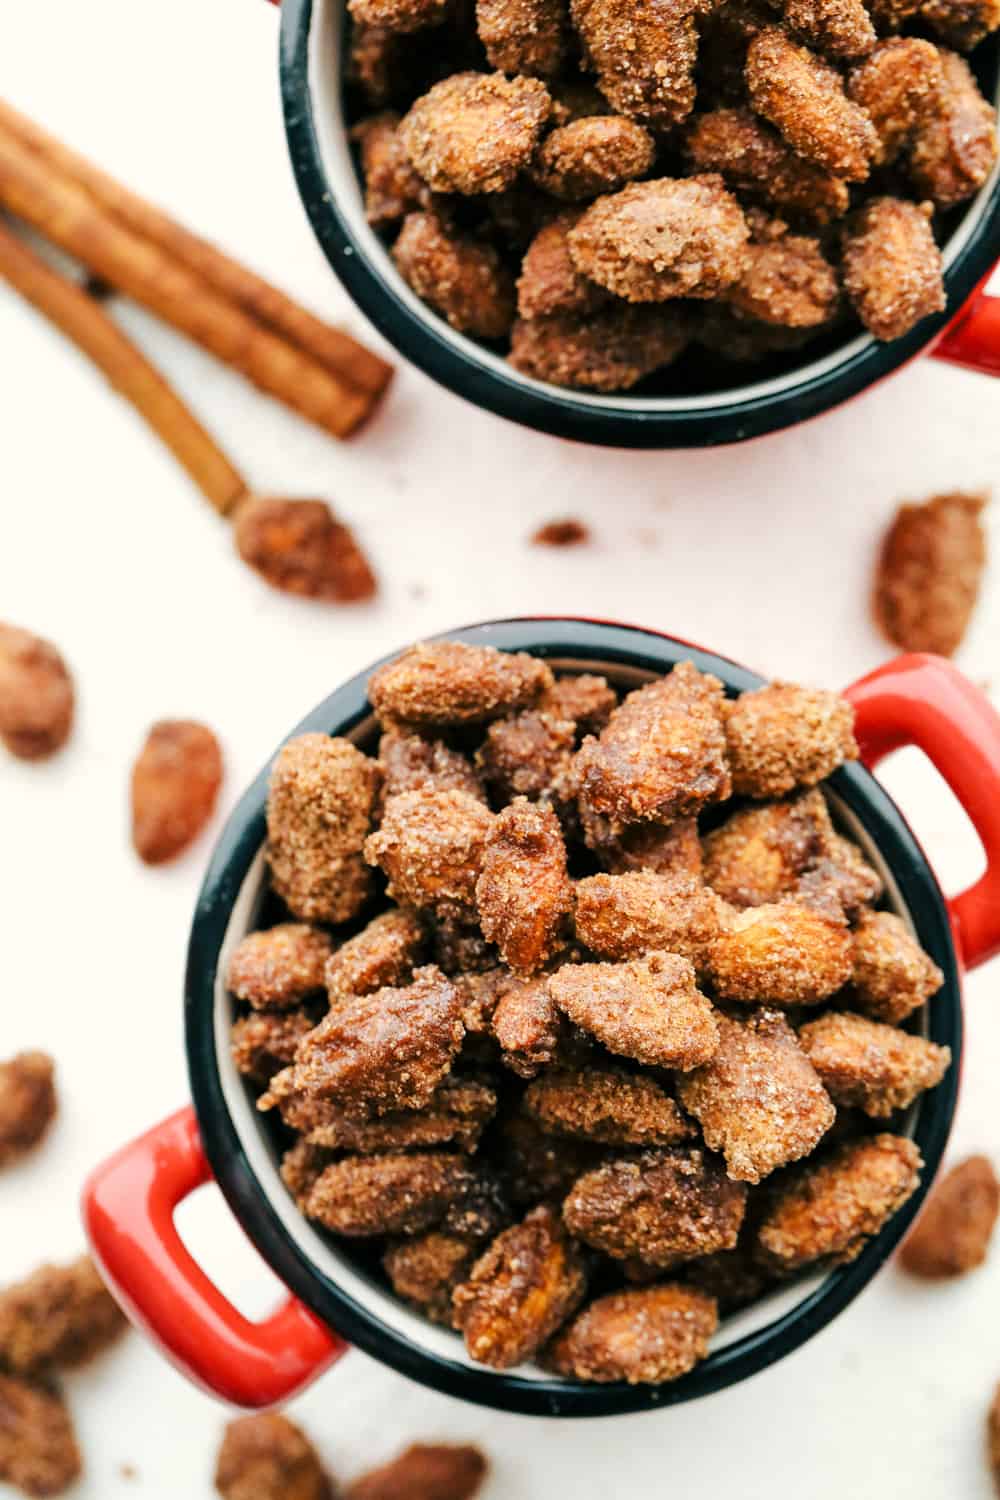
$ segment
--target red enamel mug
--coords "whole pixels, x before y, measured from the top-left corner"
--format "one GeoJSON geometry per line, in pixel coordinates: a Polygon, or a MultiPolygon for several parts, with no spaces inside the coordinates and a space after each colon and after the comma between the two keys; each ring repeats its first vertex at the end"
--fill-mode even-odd
{"type": "MultiPolygon", "coordinates": [[[[832,816],[882,872],[890,901],[943,971],[945,983],[921,1016],[926,1036],[951,1048],[956,1061],[939,1087],[924,1095],[904,1122],[925,1159],[922,1187],[853,1262],[795,1283],[722,1322],[706,1361],[676,1382],[659,1386],[585,1385],[528,1367],[501,1373],[470,1362],[458,1336],[419,1317],[394,1297],[377,1268],[303,1218],[278,1174],[282,1126],[258,1111],[228,1052],[234,1009],[223,978],[232,947],[254,926],[266,886],[264,848],[267,767],[233,811],[211,859],[191,926],[185,996],[186,1038],[193,1103],[128,1145],[95,1171],[84,1190],[83,1211],[90,1242],[109,1284],[129,1315],[186,1375],[212,1394],[242,1407],[263,1407],[288,1400],[354,1345],[419,1382],[474,1402],[536,1415],[593,1416],[674,1405],[742,1381],[816,1336],[876,1275],[909,1225],[941,1162],[955,1109],[962,1048],[961,974],[1000,952],[1000,719],[981,692],[944,659],[913,654],[890,662],[846,690],[855,710],[861,761],[842,768],[824,785],[832,816]],[[984,846],[987,867],[973,887],[947,900],[903,815],[872,773],[883,757],[906,744],[922,748],[963,805],[984,846]],[[214,1179],[248,1237],[290,1292],[274,1316],[256,1323],[241,1315],[186,1250],[173,1223],[176,1208],[193,1190],[214,1179]]],[[[760,679],[731,661],[659,633],[576,618],[495,621],[454,632],[448,638],[543,655],[557,669],[601,672],[626,691],[688,659],[721,679],[731,697],[760,685],[760,679]]],[[[295,729],[345,736],[372,749],[378,732],[367,699],[367,671],[339,688],[295,729]]]]}

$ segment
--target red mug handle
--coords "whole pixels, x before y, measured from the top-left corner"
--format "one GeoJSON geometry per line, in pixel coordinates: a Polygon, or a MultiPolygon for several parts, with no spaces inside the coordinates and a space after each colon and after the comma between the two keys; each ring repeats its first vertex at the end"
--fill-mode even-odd
{"type": "Polygon", "coordinates": [[[946,330],[932,351],[937,358],[983,373],[1000,375],[1000,296],[988,294],[984,289],[988,276],[972,295],[946,330]]]}
{"type": "Polygon", "coordinates": [[[91,1175],[83,1192],[83,1217],[94,1255],[115,1298],[182,1372],[210,1393],[240,1407],[261,1408],[284,1402],[301,1390],[347,1350],[348,1345],[291,1296],[264,1322],[248,1321],[205,1275],[181,1240],[172,1219],[179,1203],[212,1178],[193,1110],[187,1106],[118,1152],[91,1175]]]}
{"type": "Polygon", "coordinates": [[[923,750],[964,807],[986,852],[986,870],[973,886],[947,902],[960,955],[966,968],[973,968],[1000,952],[1000,717],[982,692],[944,658],[925,654],[909,654],[890,661],[850,687],[845,695],[855,708],[855,730],[864,764],[871,770],[891,751],[912,744],[923,750]]]}

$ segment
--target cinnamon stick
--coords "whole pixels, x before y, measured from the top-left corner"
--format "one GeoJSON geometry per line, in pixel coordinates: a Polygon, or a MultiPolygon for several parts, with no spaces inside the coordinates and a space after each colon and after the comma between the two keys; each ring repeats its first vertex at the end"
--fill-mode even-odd
{"type": "Polygon", "coordinates": [[[67,178],[72,179],[125,227],[156,245],[258,321],[266,324],[353,385],[376,398],[384,391],[393,373],[391,366],[356,340],[305,310],[273,286],[121,184],[0,99],[0,126],[67,178]]]}
{"type": "Polygon", "coordinates": [[[0,125],[0,204],[97,274],[248,377],[259,388],[281,400],[335,436],[346,437],[372,412],[373,398],[268,329],[150,241],[123,227],[71,179],[65,178],[0,125]]]}
{"type": "Polygon", "coordinates": [[[50,266],[0,223],[0,276],[57,326],[102,370],[111,385],[141,413],[219,513],[227,517],[249,493],[244,479],[156,369],[104,311],[85,291],[50,266]]]}

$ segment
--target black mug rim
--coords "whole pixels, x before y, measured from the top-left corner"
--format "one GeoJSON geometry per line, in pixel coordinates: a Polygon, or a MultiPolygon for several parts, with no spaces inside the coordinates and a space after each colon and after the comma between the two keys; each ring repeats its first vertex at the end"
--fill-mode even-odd
{"type": "MultiPolygon", "coordinates": [[[[309,42],[314,0],[282,0],[280,42],[280,84],[290,158],[302,201],[317,239],[331,267],[360,309],[399,353],[447,389],[481,407],[518,424],[570,440],[615,447],[663,449],[722,445],[765,435],[809,419],[848,400],[904,365],[933,343],[991,271],[1000,251],[1000,182],[995,187],[965,245],[945,274],[946,308],[893,343],[872,343],[832,369],[782,390],[701,410],[622,410],[588,405],[569,391],[551,387],[529,390],[512,376],[490,368],[445,337],[433,319],[420,320],[372,264],[367,251],[338,205],[336,193],[326,174],[319,145],[309,75],[309,42]]],[[[1000,47],[1000,36],[983,45],[1000,47]]]]}
{"type": "MultiPolygon", "coordinates": [[[[554,1378],[535,1380],[466,1366],[411,1344],[317,1269],[288,1232],[250,1165],[224,1097],[214,1032],[215,980],[218,960],[234,900],[263,841],[269,761],[233,810],[213,852],[196,905],[189,944],[185,986],[185,1030],[191,1092],[205,1150],[212,1172],[238,1222],[279,1279],[321,1320],[351,1344],[421,1384],[475,1403],[528,1415],[581,1417],[624,1414],[678,1404],[736,1384],[786,1356],[822,1329],[857,1296],[891,1254],[915,1216],[941,1162],[956,1106],[962,1047],[960,972],[946,904],[933,872],[903,816],[873,776],[856,763],[843,767],[830,780],[831,787],[872,836],[891,870],[923,944],[945,973],[945,985],[929,1006],[929,1037],[952,1048],[953,1062],[943,1082],[922,1101],[914,1136],[926,1163],[920,1188],[852,1263],[833,1270],[814,1291],[781,1317],[715,1352],[682,1379],[661,1386],[587,1385],[554,1378]]],[[[731,695],[759,686],[763,680],[738,664],[671,637],[635,627],[571,618],[500,620],[443,633],[439,638],[528,651],[550,658],[620,663],[663,673],[684,658],[720,678],[731,695]]],[[[370,713],[365,686],[377,662],[333,692],[291,732],[349,733],[370,713]]]]}

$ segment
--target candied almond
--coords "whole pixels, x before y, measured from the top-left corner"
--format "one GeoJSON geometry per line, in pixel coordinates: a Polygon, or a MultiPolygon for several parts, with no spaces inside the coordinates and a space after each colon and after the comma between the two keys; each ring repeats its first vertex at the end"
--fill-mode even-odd
{"type": "Polygon", "coordinates": [[[743,210],[716,173],[680,179],[663,178],[629,185],[592,203],[569,233],[570,254],[577,271],[628,302],[659,302],[680,297],[713,298],[738,279],[746,262],[749,233],[743,210]]]}
{"type": "Polygon", "coordinates": [[[298,596],[340,603],[351,603],[369,600],[377,592],[377,580],[370,564],[351,529],[337,518],[325,501],[252,496],[240,506],[234,519],[234,541],[240,557],[273,587],[298,596]]]}
{"type": "Polygon", "coordinates": [[[381,778],[378,765],[347,740],[311,732],[288,741],[276,757],[271,774],[267,808],[267,853],[273,887],[294,916],[309,921],[343,922],[358,914],[371,892],[371,878],[361,856],[381,778]]]}
{"type": "Polygon", "coordinates": [[[56,1115],[58,1107],[52,1059],[45,1053],[34,1051],[19,1054],[7,1061],[0,1062],[0,1168],[7,1166],[35,1147],[44,1137],[56,1115]]]}
{"type": "Polygon", "coordinates": [[[299,1010],[256,1011],[237,1020],[233,1026],[230,1038],[230,1051],[235,1066],[240,1073],[262,1087],[269,1084],[274,1075],[294,1062],[298,1045],[316,1024],[304,1011],[299,1010]]]}
{"type": "Polygon", "coordinates": [[[878,150],[878,138],[868,115],[847,97],[839,72],[814,53],[792,41],[779,26],[765,27],[749,44],[746,67],[746,82],[752,107],[777,129],[794,151],[834,175],[852,182],[865,180],[878,150]]]}
{"type": "Polygon", "coordinates": [[[836,272],[824,255],[818,240],[812,237],[781,232],[763,237],[755,236],[747,251],[748,261],[739,280],[727,289],[724,297],[743,315],[783,327],[814,328],[830,322],[837,310],[839,290],[836,272]]]}
{"type": "Polygon", "coordinates": [[[718,1046],[718,1033],[713,1007],[696,986],[694,968],[687,959],[670,953],[654,952],[627,963],[566,964],[548,979],[549,992],[562,1012],[611,1051],[653,1067],[689,1069],[709,1060],[718,1046]]]}
{"type": "Polygon", "coordinates": [[[1000,1183],[988,1157],[977,1155],[968,1157],[950,1169],[933,1188],[915,1226],[904,1242],[899,1259],[905,1271],[925,1279],[937,1279],[959,1276],[982,1265],[986,1258],[1000,1206],[1000,1183]]]}
{"type": "Polygon", "coordinates": [[[522,1107],[548,1132],[619,1146],[663,1146],[677,1144],[691,1137],[694,1129],[675,1103],[654,1079],[640,1074],[631,1075],[621,1070],[595,1067],[574,1071],[549,1071],[526,1089],[522,1107]]]}
{"type": "Polygon", "coordinates": [[[775,681],[761,689],[745,692],[725,709],[725,736],[734,794],[760,799],[784,796],[801,786],[813,786],[833,773],[844,761],[856,759],[859,751],[853,734],[854,712],[850,704],[834,692],[775,681]]]}
{"type": "Polygon", "coordinates": [[[577,939],[601,959],[624,960],[657,950],[681,955],[699,967],[708,946],[720,928],[717,896],[696,876],[685,874],[660,874],[644,869],[614,874],[600,874],[577,881],[574,920],[577,939]]]}
{"type": "Polygon", "coordinates": [[[842,916],[788,901],[751,907],[737,913],[715,939],[708,953],[707,967],[719,996],[735,1001],[781,1005],[814,1005],[838,991],[850,978],[852,961],[852,936],[842,916]]]}
{"type": "Polygon", "coordinates": [[[471,1446],[414,1444],[403,1451],[396,1459],[356,1479],[345,1491],[345,1500],[470,1500],[479,1490],[488,1470],[487,1461],[479,1449],[471,1446]]]}
{"type": "Polygon", "coordinates": [[[616,5],[613,0],[570,0],[571,15],[590,66],[596,71],[600,91],[617,113],[663,132],[685,118],[693,107],[696,91],[694,73],[698,49],[697,15],[713,8],[707,0],[680,0],[670,5],[658,5],[646,0],[627,6],[616,5]]]}
{"type": "Polygon", "coordinates": [[[559,675],[543,694],[538,704],[539,710],[553,714],[557,719],[573,721],[578,733],[597,733],[606,723],[617,703],[617,696],[605,677],[595,674],[582,673],[559,675]]]}
{"type": "Polygon", "coordinates": [[[953,655],[963,640],[977,602],[986,562],[986,537],[981,517],[985,496],[957,493],[938,495],[921,504],[902,504],[884,538],[877,566],[873,601],[875,620],[890,641],[908,651],[928,651],[947,656],[953,655]]]}
{"type": "Polygon", "coordinates": [[[968,63],[954,52],[938,49],[945,82],[935,107],[923,118],[912,140],[906,163],[908,175],[918,193],[927,197],[939,208],[948,208],[973,196],[987,179],[997,157],[998,149],[995,109],[983,96],[968,63]]]}
{"type": "Polygon", "coordinates": [[[392,1153],[371,1157],[347,1156],[327,1167],[313,1183],[302,1206],[305,1214],[340,1235],[355,1237],[421,1233],[442,1221],[448,1209],[468,1193],[475,1180],[464,1155],[436,1151],[410,1154],[392,1153]]]}
{"type": "Polygon", "coordinates": [[[819,791],[802,792],[786,801],[777,801],[738,810],[703,840],[705,882],[729,904],[741,908],[777,901],[795,890],[797,883],[825,852],[832,829],[824,797],[819,791]]]}
{"type": "Polygon", "coordinates": [[[402,232],[393,247],[393,258],[403,279],[417,295],[461,333],[470,333],[481,339],[498,339],[508,333],[514,320],[514,282],[493,246],[454,232],[434,213],[408,213],[403,221],[402,232]]]}
{"type": "Polygon", "coordinates": [[[942,987],[944,978],[940,969],[922,949],[901,918],[890,912],[864,912],[855,929],[851,997],[854,1004],[877,1020],[898,1026],[942,987]]]}
{"type": "Polygon", "coordinates": [[[788,0],[783,7],[783,22],[810,46],[833,59],[849,61],[869,55],[877,42],[876,31],[863,0],[788,0]]]}
{"type": "Polygon", "coordinates": [[[384,1254],[382,1263],[394,1291],[398,1296],[417,1307],[433,1321],[450,1326],[453,1322],[452,1291],[466,1276],[477,1254],[475,1243],[463,1237],[432,1230],[423,1235],[392,1244],[384,1254]]]}
{"type": "Polygon", "coordinates": [[[899,198],[883,197],[867,201],[850,220],[843,247],[843,284],[848,297],[862,323],[877,339],[885,341],[902,337],[927,316],[945,309],[942,260],[931,228],[931,204],[915,204],[899,198]]]}
{"type": "Polygon", "coordinates": [[[453,1298],[456,1320],[464,1335],[467,1350],[474,1360],[500,1370],[514,1367],[531,1357],[575,1310],[586,1292],[586,1278],[582,1259],[564,1231],[556,1211],[544,1205],[532,1210],[523,1221],[502,1232],[473,1266],[468,1279],[456,1288],[453,1298]]]}
{"type": "Polygon", "coordinates": [[[509,75],[526,75],[546,79],[557,76],[561,72],[570,41],[566,0],[476,0],[476,18],[478,34],[491,67],[509,75]]]}
{"type": "Polygon", "coordinates": [[[388,894],[395,899],[418,907],[474,912],[477,883],[482,869],[487,840],[496,819],[478,798],[457,790],[439,791],[424,789],[398,794],[387,801],[379,830],[368,838],[363,849],[369,864],[378,864],[389,878],[388,894]]]}
{"type": "Polygon", "coordinates": [[[279,1009],[293,1006],[324,988],[324,970],[332,951],[332,944],[328,934],[306,923],[283,923],[269,929],[248,934],[237,946],[230,959],[226,976],[226,986],[237,999],[249,1002],[256,1009],[279,1009]]]}
{"type": "Polygon", "coordinates": [[[880,143],[879,162],[885,164],[893,162],[910,139],[921,120],[936,108],[944,80],[939,52],[932,44],[922,39],[893,37],[879,42],[872,54],[849,74],[848,91],[850,98],[866,111],[874,124],[880,143]]]}
{"type": "Polygon", "coordinates": [[[502,1050],[501,1057],[504,1064],[521,1077],[532,1078],[556,1059],[563,1032],[562,1018],[550,994],[544,976],[531,979],[514,981],[505,985],[492,1013],[492,1031],[502,1050]]]}
{"type": "Polygon", "coordinates": [[[496,1110],[497,1096],[493,1089],[473,1079],[447,1078],[422,1109],[390,1111],[373,1120],[358,1119],[357,1114],[336,1106],[328,1100],[312,1098],[292,1099],[283,1109],[283,1119],[292,1128],[301,1130],[305,1141],[326,1149],[371,1155],[448,1145],[463,1152],[475,1152],[482,1134],[496,1110]]]}
{"type": "Polygon", "coordinates": [[[413,105],[399,126],[402,143],[418,173],[435,192],[471,194],[494,193],[509,188],[532,157],[551,109],[550,97],[541,81],[527,77],[506,78],[502,73],[459,72],[438,83],[413,105]]]}
{"type": "Polygon", "coordinates": [[[699,1122],[706,1145],[724,1155],[729,1176],[756,1184],[779,1167],[809,1154],[833,1123],[836,1111],[819,1078],[782,1013],[771,1010],[758,1010],[744,1020],[718,1014],[719,1049],[707,1064],[679,1077],[677,1086],[681,1105],[699,1122]]]}
{"type": "Polygon", "coordinates": [[[352,131],[352,140],[358,141],[365,188],[365,212],[368,222],[378,230],[390,229],[400,224],[407,214],[428,207],[429,191],[409,160],[398,132],[399,114],[387,111],[362,120],[352,131]]]}
{"type": "Polygon", "coordinates": [[[576,738],[574,722],[540,709],[530,709],[491,724],[476,757],[476,763],[492,791],[505,802],[520,796],[534,800],[543,797],[555,803],[567,801],[572,794],[571,765],[576,738]]]}
{"type": "Polygon", "coordinates": [[[482,931],[487,940],[496,944],[505,963],[515,972],[529,975],[538,971],[562,946],[562,930],[573,901],[573,888],[567,874],[565,844],[557,817],[550,808],[531,804],[520,796],[498,814],[487,836],[476,891],[476,900],[482,931]]]}
{"type": "Polygon", "coordinates": [[[424,789],[437,790],[459,790],[484,800],[481,780],[469,757],[447,745],[444,741],[389,729],[382,735],[379,744],[379,761],[383,774],[383,795],[385,799],[403,792],[424,789]]]}
{"type": "Polygon", "coordinates": [[[654,307],[623,304],[615,301],[589,312],[557,313],[518,319],[512,328],[510,364],[524,375],[562,387],[609,392],[629,390],[646,377],[671,364],[683,351],[690,341],[689,323],[681,310],[673,306],[654,307]]]}
{"type": "Polygon", "coordinates": [[[153,724],[133,766],[131,781],[132,838],[135,849],[146,864],[158,864],[171,860],[189,846],[206,825],[214,809],[223,774],[222,757],[216,736],[205,726],[194,721],[166,720],[153,724]]]}
{"type": "Polygon", "coordinates": [[[314,1145],[303,1139],[299,1140],[283,1154],[280,1167],[280,1176],[301,1210],[312,1187],[322,1173],[334,1160],[333,1154],[324,1148],[314,1145]]]}
{"type": "Polygon", "coordinates": [[[444,21],[448,11],[448,0],[348,0],[347,10],[355,24],[365,27],[378,27],[396,33],[406,34],[439,24],[444,21]]]}
{"type": "Polygon", "coordinates": [[[913,1140],[885,1133],[842,1145],[820,1161],[811,1160],[797,1166],[785,1176],[757,1230],[757,1252],[766,1264],[790,1273],[817,1260],[832,1258],[838,1263],[852,1261],[918,1187],[923,1162],[913,1140]]]}
{"type": "Polygon", "coordinates": [[[450,229],[438,215],[425,212],[409,212],[391,255],[403,278],[416,294],[459,331],[487,339],[499,339],[508,333],[515,316],[515,291],[513,279],[494,246],[450,229]]]}
{"type": "Polygon", "coordinates": [[[923,0],[919,8],[920,19],[925,23],[949,46],[960,52],[969,52],[988,36],[1000,27],[1000,5],[997,0],[923,0]]]}
{"type": "Polygon", "coordinates": [[[652,1287],[618,1292],[597,1299],[586,1307],[556,1338],[546,1352],[545,1366],[557,1373],[585,1381],[659,1384],[682,1376],[707,1355],[710,1338],[719,1322],[715,1300],[692,1288],[666,1283],[652,1287]]]}
{"type": "Polygon", "coordinates": [[[842,216],[850,204],[847,183],[797,154],[782,139],[780,135],[746,108],[720,108],[695,118],[685,144],[690,159],[699,172],[719,172],[732,189],[768,204],[777,211],[798,215],[822,225],[842,216]]]}
{"type": "Polygon", "coordinates": [[[643,176],[652,166],[656,152],[654,139],[646,129],[624,116],[606,115],[577,119],[550,132],[541,144],[532,164],[532,176],[537,185],[557,199],[571,202],[585,200],[613,191],[633,179],[643,176]]]}
{"type": "Polygon", "coordinates": [[[23,1281],[0,1291],[0,1368],[21,1376],[44,1375],[54,1369],[77,1368],[87,1363],[120,1336],[128,1325],[89,1256],[83,1256],[66,1266],[43,1265],[23,1281]]]}
{"type": "Polygon", "coordinates": [[[401,989],[385,987],[368,996],[344,998],[300,1044],[294,1065],[275,1077],[268,1093],[259,1101],[259,1108],[290,1107],[312,1098],[330,1101],[364,1119],[370,1114],[385,1114],[404,1109],[423,1109],[449,1070],[463,1038],[462,997],[456,986],[433,965],[416,970],[411,985],[401,989]]]}
{"type": "Polygon", "coordinates": [[[0,622],[0,739],[10,752],[21,759],[33,760],[46,758],[61,749],[68,739],[73,725],[75,698],[73,681],[63,657],[50,642],[16,626],[0,622]]]}
{"type": "Polygon", "coordinates": [[[215,1487],[224,1500],[334,1500],[334,1487],[317,1452],[302,1430],[280,1412],[257,1412],[235,1420],[226,1426],[216,1465],[215,1487]]]}
{"type": "Polygon", "coordinates": [[[57,1495],[69,1488],[80,1475],[82,1461],[70,1413],[61,1396],[54,1390],[6,1375],[0,1371],[0,1481],[11,1484],[28,1496],[45,1497],[57,1495]]]}
{"type": "Polygon", "coordinates": [[[672,1147],[608,1161],[577,1179],[563,1205],[563,1217],[570,1231],[586,1243],[619,1260],[635,1257],[650,1265],[669,1268],[688,1259],[735,1246],[744,1214],[747,1191],[745,1185],[730,1180],[717,1160],[695,1147],[672,1147]]]}
{"type": "Polygon", "coordinates": [[[799,1042],[837,1105],[857,1106],[872,1118],[888,1118],[895,1110],[907,1108],[920,1093],[939,1084],[951,1061],[951,1050],[915,1035],[853,1013],[829,1011],[799,1030],[799,1042]]]}
{"type": "Polygon", "coordinates": [[[456,973],[453,977],[462,997],[462,1020],[467,1032],[477,1035],[484,1035],[489,1031],[499,1004],[509,989],[525,987],[533,981],[517,981],[506,969],[496,964],[476,972],[456,973]]]}
{"type": "Polygon", "coordinates": [[[381,722],[427,726],[479,724],[531,705],[553,684],[552,672],[544,662],[525,653],[507,653],[488,646],[474,646],[459,642],[445,641],[415,645],[374,672],[368,683],[369,698],[381,722]]]}
{"type": "Polygon", "coordinates": [[[519,318],[527,320],[559,313],[581,315],[597,309],[607,300],[607,293],[576,270],[570,253],[568,235],[580,217],[580,211],[566,211],[538,230],[525,251],[517,283],[517,305],[519,318]]]}
{"type": "Polygon", "coordinates": [[[731,790],[723,717],[724,694],[717,678],[700,672],[688,661],[677,664],[669,675],[629,694],[612,714],[599,739],[587,739],[577,755],[576,764],[581,800],[597,813],[621,824],[646,821],[666,823],[678,817],[694,815],[706,805],[729,797],[731,790]]]}
{"type": "Polygon", "coordinates": [[[362,996],[387,986],[404,984],[411,980],[414,967],[422,957],[426,939],[423,926],[412,912],[401,908],[392,908],[378,915],[360,931],[330,954],[324,968],[324,983],[332,1003],[338,996],[362,996]]]}
{"type": "Polygon", "coordinates": [[[885,889],[881,877],[854,842],[832,831],[822,855],[800,878],[795,889],[795,898],[803,903],[838,907],[851,922],[864,915],[866,905],[879,898],[885,889]]]}

